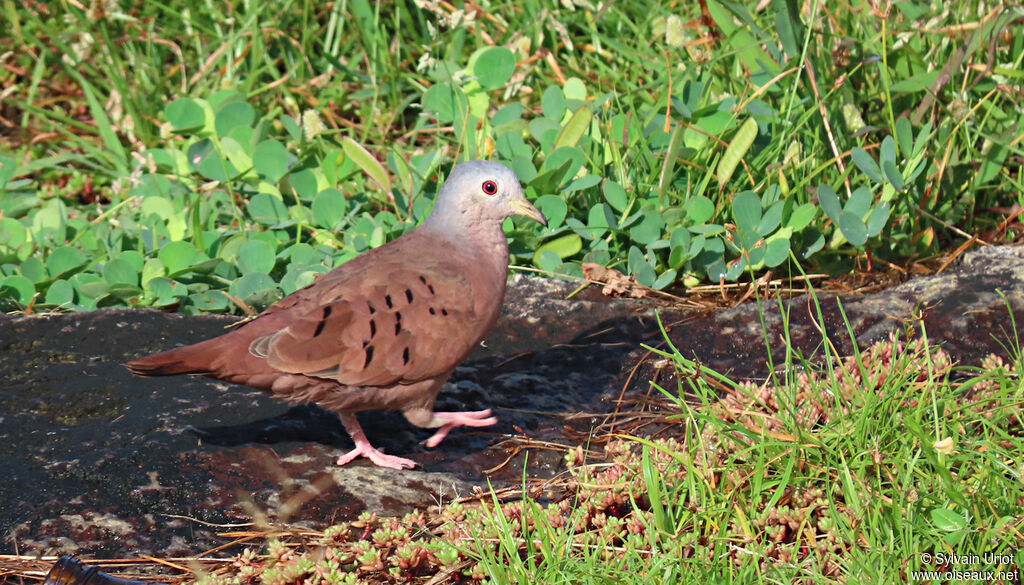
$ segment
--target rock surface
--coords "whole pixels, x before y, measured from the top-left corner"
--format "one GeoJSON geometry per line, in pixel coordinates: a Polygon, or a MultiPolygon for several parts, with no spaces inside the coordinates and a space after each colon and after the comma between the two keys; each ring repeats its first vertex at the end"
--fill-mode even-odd
{"type": "MultiPolygon", "coordinates": [[[[321,527],[353,517],[366,510],[395,514],[469,494],[477,486],[519,484],[524,454],[494,474],[483,473],[510,458],[508,437],[521,435],[563,441],[564,414],[607,413],[621,393],[644,394],[653,380],[674,389],[671,366],[639,346],[663,344],[654,315],[657,308],[674,345],[685,355],[735,377],[762,377],[770,371],[761,319],[767,324],[773,366],[782,366],[784,329],[778,301],[746,304],[711,315],[700,315],[645,301],[607,300],[595,286],[567,299],[577,284],[519,276],[510,284],[504,316],[485,344],[460,367],[439,397],[438,410],[494,408],[501,422],[493,428],[456,430],[437,450],[419,445],[431,432],[412,427],[397,413],[365,412],[360,418],[371,441],[387,452],[412,457],[421,467],[403,472],[370,467],[365,461],[337,469],[331,462],[352,444],[335,416],[315,407],[289,407],[256,391],[201,378],[135,379],[120,364],[129,358],[214,336],[236,319],[222,316],[187,317],[150,310],[111,311],[53,316],[0,316],[0,461],[7,479],[0,483],[0,552],[57,553],[195,555],[226,542],[216,534],[258,515],[321,527]]],[[[877,294],[841,299],[846,323],[835,296],[819,295],[820,314],[806,295],[785,301],[792,345],[812,361],[822,356],[818,322],[842,354],[853,348],[846,321],[861,347],[894,331],[925,326],[931,344],[941,344],[965,364],[989,352],[1006,353],[1000,345],[1024,327],[1024,248],[987,248],[967,255],[956,269],[941,275],[919,278],[877,294]]],[[[561,456],[555,451],[530,450],[527,475],[546,478],[561,470],[561,456]]],[[[591,418],[574,417],[585,433],[591,418]]]]}

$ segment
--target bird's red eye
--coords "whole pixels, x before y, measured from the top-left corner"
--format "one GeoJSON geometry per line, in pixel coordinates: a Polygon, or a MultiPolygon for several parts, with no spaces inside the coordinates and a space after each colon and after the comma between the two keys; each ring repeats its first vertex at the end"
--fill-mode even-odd
{"type": "Polygon", "coordinates": [[[488,195],[493,195],[497,193],[498,187],[496,183],[492,180],[488,180],[483,182],[482,187],[483,192],[488,195]]]}

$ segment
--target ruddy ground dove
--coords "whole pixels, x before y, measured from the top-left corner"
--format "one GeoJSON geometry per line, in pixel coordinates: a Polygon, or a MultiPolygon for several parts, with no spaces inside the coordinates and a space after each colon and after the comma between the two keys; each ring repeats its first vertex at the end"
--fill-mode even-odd
{"type": "Polygon", "coordinates": [[[258,388],[291,403],[315,403],[338,414],[356,447],[336,461],[341,466],[362,455],[381,467],[412,468],[414,461],[380,452],[370,444],[353,414],[362,410],[399,409],[414,426],[439,429],[425,442],[431,448],[440,443],[452,429],[461,426],[483,427],[497,422],[490,410],[467,412],[432,412],[433,403],[444,382],[495,325],[505,293],[508,265],[507,241],[501,223],[509,216],[520,214],[546,225],[546,218],[524,196],[518,179],[510,169],[496,162],[472,161],[457,165],[441,188],[430,216],[418,227],[390,243],[364,253],[277,302],[248,323],[220,337],[131,361],[125,366],[140,376],[196,374],[258,388]]]}

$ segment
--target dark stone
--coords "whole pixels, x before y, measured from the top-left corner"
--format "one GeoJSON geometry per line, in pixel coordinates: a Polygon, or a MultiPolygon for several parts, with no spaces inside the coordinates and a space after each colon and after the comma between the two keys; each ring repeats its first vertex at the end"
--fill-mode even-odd
{"type": "MultiPolygon", "coordinates": [[[[507,294],[505,314],[485,344],[458,368],[438,400],[437,410],[495,409],[500,424],[487,429],[457,429],[435,450],[420,445],[432,432],[412,427],[397,413],[369,412],[359,415],[370,441],[387,452],[412,457],[421,467],[403,472],[372,467],[365,459],[338,469],[333,460],[352,445],[336,416],[315,406],[288,406],[253,390],[199,377],[136,378],[120,365],[131,358],[213,337],[237,319],[223,316],[189,317],[150,310],[124,310],[49,316],[0,316],[0,462],[6,479],[0,483],[0,534],[7,552],[54,554],[58,553],[192,555],[225,542],[215,534],[230,524],[250,522],[254,515],[319,527],[355,517],[364,510],[395,514],[470,494],[475,486],[519,484],[525,457],[514,437],[570,442],[587,434],[621,397],[647,394],[652,380],[671,390],[676,387],[671,366],[639,345],[663,345],[655,315],[657,308],[674,345],[685,355],[736,377],[763,377],[770,371],[761,319],[767,324],[773,366],[781,365],[783,324],[776,301],[743,305],[712,315],[698,315],[648,301],[608,300],[593,286],[567,299],[577,283],[516,276],[507,294]],[[512,458],[510,464],[489,475],[483,472],[512,458]],[[576,414],[566,436],[567,415],[576,414]]],[[[967,364],[992,351],[1006,354],[1000,344],[1012,333],[1007,304],[1012,309],[1019,333],[1024,322],[1024,248],[991,248],[968,254],[955,272],[913,280],[875,295],[841,298],[845,321],[835,296],[820,296],[821,326],[841,354],[853,348],[846,320],[860,347],[907,327],[919,328],[914,315],[922,317],[930,339],[967,364]]],[[[806,296],[783,301],[789,313],[789,334],[795,348],[812,361],[822,356],[815,306],[806,296]]],[[[529,454],[526,475],[547,478],[563,469],[560,452],[535,448],[529,454]]]]}

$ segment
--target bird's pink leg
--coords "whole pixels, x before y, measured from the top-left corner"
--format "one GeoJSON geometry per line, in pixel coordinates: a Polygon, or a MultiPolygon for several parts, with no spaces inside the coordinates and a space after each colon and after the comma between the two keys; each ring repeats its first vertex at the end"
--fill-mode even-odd
{"type": "Polygon", "coordinates": [[[442,426],[429,438],[425,442],[427,447],[434,447],[441,443],[451,430],[460,426],[480,427],[489,426],[497,423],[497,418],[492,416],[492,411],[489,409],[480,411],[458,412],[433,412],[433,420],[442,422],[442,426]]]}
{"type": "Polygon", "coordinates": [[[346,454],[339,457],[335,463],[339,466],[343,466],[360,456],[368,458],[376,465],[400,470],[415,467],[416,463],[409,459],[384,454],[370,444],[355,416],[351,414],[339,415],[346,430],[355,444],[355,448],[346,454]]]}

